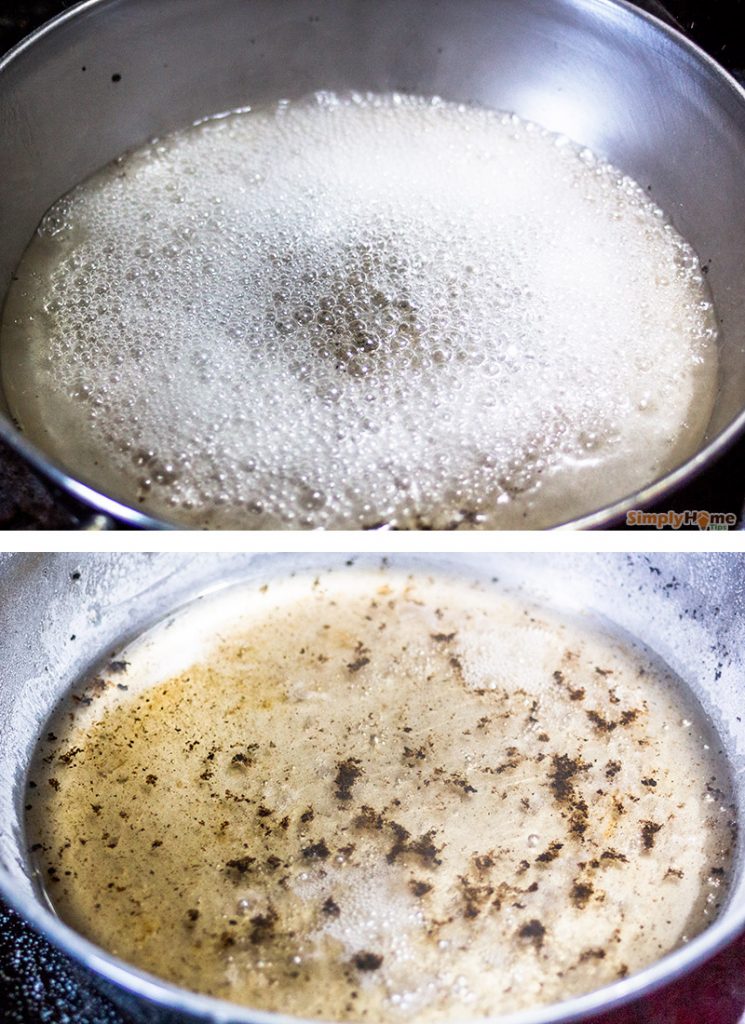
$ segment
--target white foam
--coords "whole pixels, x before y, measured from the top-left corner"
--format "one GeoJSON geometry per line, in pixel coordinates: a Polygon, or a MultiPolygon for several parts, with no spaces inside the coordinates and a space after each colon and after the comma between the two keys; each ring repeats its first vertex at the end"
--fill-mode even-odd
{"type": "Polygon", "coordinates": [[[83,477],[149,511],[188,525],[228,527],[488,526],[545,526],[600,506],[661,475],[697,446],[709,417],[716,366],[716,321],[696,256],[634,182],[587,151],[513,116],[439,101],[397,96],[323,96],[203,123],[127,156],[74,191],[48,213],[18,272],[5,314],[3,370],[12,409],[27,433],[83,477]]]}

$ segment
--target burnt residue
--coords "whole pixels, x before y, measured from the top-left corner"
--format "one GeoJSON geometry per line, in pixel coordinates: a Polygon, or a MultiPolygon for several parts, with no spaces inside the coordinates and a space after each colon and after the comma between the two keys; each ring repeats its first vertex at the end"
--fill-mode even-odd
{"type": "Polygon", "coordinates": [[[549,773],[550,787],[556,800],[561,803],[568,803],[574,796],[574,788],[573,781],[577,775],[588,770],[589,766],[583,760],[581,756],[571,757],[566,754],[552,756],[552,767],[549,773]]]}
{"type": "Polygon", "coordinates": [[[546,933],[545,927],[539,919],[531,919],[519,929],[518,935],[521,940],[531,942],[538,951],[543,945],[546,933]]]}
{"type": "Polygon", "coordinates": [[[256,862],[256,858],[251,856],[245,856],[232,859],[226,862],[226,867],[231,874],[241,878],[251,871],[253,866],[256,862]]]}
{"type": "Polygon", "coordinates": [[[270,905],[266,913],[255,915],[250,920],[251,929],[248,937],[252,945],[259,945],[264,944],[274,939],[278,917],[276,910],[270,905]]]}
{"type": "Polygon", "coordinates": [[[323,903],[321,908],[323,913],[329,917],[338,917],[341,913],[339,905],[335,902],[333,898],[329,896],[323,903]]]}
{"type": "Polygon", "coordinates": [[[601,862],[609,862],[628,863],[628,858],[624,854],[612,848],[608,848],[601,853],[600,858],[601,862]]]}
{"type": "Polygon", "coordinates": [[[77,756],[82,752],[82,748],[75,746],[70,748],[63,754],[58,757],[58,762],[68,767],[72,765],[77,756]]]}
{"type": "Polygon", "coordinates": [[[552,841],[546,849],[536,857],[536,863],[546,864],[552,862],[559,856],[560,852],[563,848],[564,844],[559,841],[552,841]]]}
{"type": "Polygon", "coordinates": [[[363,656],[347,664],[348,671],[353,674],[359,671],[370,663],[370,658],[363,656]]]}
{"type": "Polygon", "coordinates": [[[393,864],[403,857],[411,857],[418,860],[425,867],[439,866],[441,862],[437,855],[441,850],[434,844],[435,830],[430,830],[414,838],[409,831],[398,822],[386,818],[369,806],[363,806],[353,822],[355,828],[366,831],[376,831],[391,836],[393,841],[385,855],[386,863],[393,864]]]}
{"type": "Polygon", "coordinates": [[[555,683],[565,689],[571,701],[582,701],[585,697],[585,689],[581,687],[573,687],[567,680],[563,672],[557,669],[553,674],[553,679],[555,683]]]}
{"type": "Polygon", "coordinates": [[[586,801],[577,790],[573,780],[582,773],[588,770],[590,766],[584,762],[581,756],[571,757],[566,754],[552,756],[552,768],[549,772],[549,784],[555,799],[569,810],[569,831],[580,839],[588,828],[589,809],[586,801]]]}
{"type": "Polygon", "coordinates": [[[616,729],[618,724],[616,721],[606,719],[602,714],[595,710],[586,710],[587,717],[597,731],[609,733],[616,729]]]}
{"type": "Polygon", "coordinates": [[[462,914],[465,919],[474,919],[490,904],[495,893],[494,887],[488,884],[479,884],[474,882],[466,876],[460,876],[459,881],[462,897],[462,914]]]}
{"type": "Polygon", "coordinates": [[[473,794],[477,793],[477,789],[461,776],[454,773],[447,779],[448,783],[461,790],[465,794],[473,794]]]}
{"type": "Polygon", "coordinates": [[[630,725],[637,719],[640,713],[639,709],[628,709],[623,711],[617,720],[607,719],[601,713],[596,710],[591,709],[586,711],[587,716],[597,732],[604,733],[610,733],[620,726],[623,727],[630,725]]]}
{"type": "Polygon", "coordinates": [[[334,793],[338,799],[344,801],[349,801],[352,797],[352,788],[357,779],[361,777],[363,773],[360,760],[354,757],[350,757],[343,761],[337,763],[337,771],[334,782],[336,788],[334,793]]]}
{"type": "Polygon", "coordinates": [[[641,837],[644,850],[651,850],[655,845],[657,833],[663,828],[662,824],[649,820],[641,821],[641,837]]]}
{"type": "Polygon", "coordinates": [[[580,879],[576,879],[573,883],[570,892],[570,898],[575,907],[579,909],[584,909],[588,904],[594,893],[594,887],[591,881],[580,879]]]}
{"type": "Polygon", "coordinates": [[[579,959],[580,963],[586,962],[590,960],[603,960],[606,956],[606,951],[599,947],[594,947],[592,948],[588,948],[581,952],[579,959]]]}
{"type": "Polygon", "coordinates": [[[419,880],[412,879],[409,883],[409,887],[414,896],[421,898],[432,890],[433,886],[429,883],[419,880]]]}
{"type": "Polygon", "coordinates": [[[358,970],[366,972],[378,970],[381,966],[383,962],[383,956],[367,951],[362,951],[354,955],[352,962],[358,970]]]}
{"type": "Polygon", "coordinates": [[[306,860],[326,860],[330,855],[330,851],[324,838],[318,841],[305,847],[301,851],[302,857],[306,860]]]}

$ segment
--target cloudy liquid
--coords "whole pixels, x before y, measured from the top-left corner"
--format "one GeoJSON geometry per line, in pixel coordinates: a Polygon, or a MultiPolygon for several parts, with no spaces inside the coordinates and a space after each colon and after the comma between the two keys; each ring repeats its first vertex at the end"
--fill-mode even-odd
{"type": "Polygon", "coordinates": [[[731,792],[718,741],[679,683],[651,655],[582,621],[565,619],[500,592],[463,582],[386,573],[351,573],[228,593],[155,630],[75,693],[49,724],[29,777],[28,838],[48,897],[62,919],[117,956],[176,984],[252,1007],[329,1020],[369,1021],[477,1019],[586,992],[645,967],[707,926],[726,895],[734,835],[731,792]]]}
{"type": "Polygon", "coordinates": [[[420,97],[326,95],[214,120],[164,138],[121,159],[63,198],[45,217],[18,270],[5,308],[2,341],[2,378],[14,416],[26,434],[86,481],[148,512],[188,526],[250,528],[508,528],[549,526],[604,506],[663,475],[698,448],[710,416],[716,376],[716,320],[698,258],[637,183],[575,144],[514,116],[420,97]]]}

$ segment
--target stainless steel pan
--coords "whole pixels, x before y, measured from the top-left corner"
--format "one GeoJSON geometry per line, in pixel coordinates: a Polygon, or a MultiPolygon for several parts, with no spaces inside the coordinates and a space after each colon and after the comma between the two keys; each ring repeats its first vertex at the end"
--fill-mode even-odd
{"type": "MultiPolygon", "coordinates": [[[[135,1020],[160,1023],[192,1020],[289,1024],[288,1018],[239,1008],[181,990],[131,968],[77,935],[50,912],[33,885],[22,831],[24,780],[33,747],[53,706],[74,680],[118,645],[195,594],[238,578],[263,582],[299,569],[344,568],[347,555],[84,555],[0,555],[0,893],[39,931],[90,971],[92,979],[135,1020]]],[[[647,643],[691,687],[717,727],[734,776],[740,822],[745,816],[745,555],[481,555],[473,556],[436,555],[390,556],[390,564],[423,567],[523,585],[539,599],[593,611],[647,643]]],[[[636,999],[699,964],[745,927],[745,844],[742,831],[732,887],[721,916],[701,935],[644,971],[591,994],[501,1020],[502,1024],[541,1024],[574,1021],[636,999]]],[[[376,562],[374,556],[361,556],[357,562],[376,562]]]]}
{"type": "MultiPolygon", "coordinates": [[[[745,93],[720,67],[673,29],[621,0],[218,0],[86,0],[36,33],[0,62],[0,298],[43,213],[63,193],[128,148],[210,113],[284,97],[296,97],[318,89],[401,90],[475,102],[514,111],[593,148],[647,186],[706,264],[722,327],[720,388],[707,434],[698,453],[674,472],[633,495],[575,521],[574,526],[607,526],[633,507],[648,507],[714,460],[745,426],[745,93]]],[[[145,528],[169,525],[96,491],[89,478],[77,477],[29,442],[14,426],[0,394],[0,434],[53,482],[100,511],[145,528]]]]}

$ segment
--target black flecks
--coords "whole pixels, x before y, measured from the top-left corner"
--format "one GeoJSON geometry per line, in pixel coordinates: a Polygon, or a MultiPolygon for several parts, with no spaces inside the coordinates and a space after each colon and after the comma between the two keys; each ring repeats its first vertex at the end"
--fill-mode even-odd
{"type": "Polygon", "coordinates": [[[362,951],[353,957],[354,966],[359,970],[364,971],[371,971],[379,969],[383,961],[383,956],[366,951],[362,951]]]}

